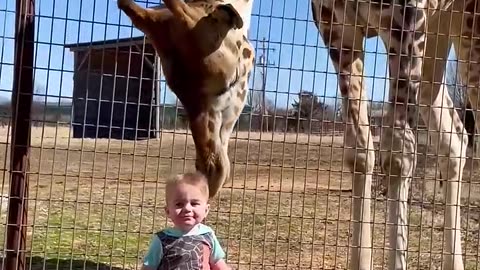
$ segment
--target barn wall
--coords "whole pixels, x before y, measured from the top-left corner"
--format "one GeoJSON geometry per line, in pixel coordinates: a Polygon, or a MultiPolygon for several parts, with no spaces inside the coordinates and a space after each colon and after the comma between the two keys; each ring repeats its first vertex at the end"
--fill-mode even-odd
{"type": "MultiPolygon", "coordinates": [[[[129,53],[127,47],[127,51],[117,52],[113,49],[105,50],[96,50],[92,52],[85,63],[75,73],[73,99],[74,97],[73,134],[74,138],[104,138],[125,139],[129,140],[151,138],[155,136],[155,107],[151,104],[154,91],[154,72],[148,63],[144,61],[142,70],[142,55],[138,53],[129,53]]],[[[76,64],[82,59],[85,52],[76,52],[76,64]]],[[[153,62],[155,57],[151,54],[146,56],[153,62]]]]}

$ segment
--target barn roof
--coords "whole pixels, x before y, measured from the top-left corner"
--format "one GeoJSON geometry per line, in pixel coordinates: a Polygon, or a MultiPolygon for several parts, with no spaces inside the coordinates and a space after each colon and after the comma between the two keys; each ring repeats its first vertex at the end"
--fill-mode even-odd
{"type": "Polygon", "coordinates": [[[132,37],[117,39],[104,40],[84,42],[82,43],[77,43],[65,44],[64,48],[68,48],[72,51],[80,51],[95,48],[95,49],[102,48],[110,48],[121,47],[125,46],[140,45],[144,43],[144,39],[146,44],[150,44],[149,40],[143,36],[139,36],[137,37],[132,37]]]}

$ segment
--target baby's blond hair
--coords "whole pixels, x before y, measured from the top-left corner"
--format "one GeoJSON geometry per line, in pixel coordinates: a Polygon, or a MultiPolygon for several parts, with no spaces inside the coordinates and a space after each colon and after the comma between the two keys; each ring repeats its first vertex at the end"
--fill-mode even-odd
{"type": "Polygon", "coordinates": [[[203,195],[205,195],[208,200],[209,196],[209,192],[208,181],[206,177],[201,173],[197,171],[198,172],[190,172],[182,174],[179,174],[167,180],[165,189],[166,193],[165,198],[168,203],[168,198],[170,193],[169,190],[179,184],[186,184],[194,186],[198,188],[199,188],[203,195]]]}

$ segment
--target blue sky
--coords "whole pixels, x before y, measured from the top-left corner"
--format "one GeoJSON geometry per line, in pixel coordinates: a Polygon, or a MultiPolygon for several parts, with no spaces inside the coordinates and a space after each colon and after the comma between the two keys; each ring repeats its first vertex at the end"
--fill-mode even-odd
{"type": "MultiPolygon", "coordinates": [[[[265,37],[269,44],[275,51],[269,53],[267,61],[275,64],[268,69],[266,89],[268,99],[278,107],[284,107],[292,103],[300,89],[314,92],[321,97],[326,97],[326,102],[333,103],[338,95],[337,80],[325,46],[313,24],[309,0],[255,0],[249,37],[255,46],[258,60],[261,53],[261,40],[265,37]]],[[[73,79],[73,53],[63,47],[64,44],[130,37],[142,35],[139,31],[131,27],[131,22],[124,14],[119,12],[115,0],[36,0],[36,23],[35,84],[46,89],[50,101],[68,100],[72,97],[73,79]]],[[[10,98],[12,86],[13,70],[15,7],[15,0],[0,1],[0,98],[10,98]]],[[[365,41],[365,68],[367,96],[379,101],[384,100],[388,87],[385,79],[387,75],[385,47],[376,37],[365,41]]],[[[250,84],[253,89],[261,89],[260,67],[256,67],[250,84]]],[[[168,88],[162,87],[162,103],[175,103],[175,97],[168,88]]],[[[145,7],[157,5],[159,0],[150,0],[146,2],[137,2],[145,7]]]]}

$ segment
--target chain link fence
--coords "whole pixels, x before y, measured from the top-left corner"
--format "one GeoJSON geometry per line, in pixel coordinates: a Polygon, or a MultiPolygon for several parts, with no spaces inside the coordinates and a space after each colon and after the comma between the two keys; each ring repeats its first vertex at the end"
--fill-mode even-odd
{"type": "MultiPolygon", "coordinates": [[[[140,269],[142,259],[153,233],[168,225],[164,212],[164,184],[167,177],[195,169],[195,148],[184,109],[165,83],[159,61],[151,44],[118,9],[114,0],[7,0],[0,2],[0,120],[1,233],[4,269],[94,269],[140,269]]],[[[325,46],[313,21],[310,0],[255,0],[249,37],[256,49],[256,64],[251,79],[248,99],[230,140],[229,155],[232,166],[231,175],[218,196],[211,201],[211,210],[206,222],[213,227],[227,255],[227,263],[235,269],[346,269],[350,261],[352,185],[351,174],[345,164],[345,129],[337,77],[325,46]]],[[[444,203],[438,178],[437,156],[423,123],[419,123],[415,133],[418,143],[417,164],[409,199],[408,255],[407,260],[410,269],[440,269],[442,254],[444,203]]],[[[466,269],[478,269],[480,178],[479,162],[469,147],[462,188],[462,247],[466,269]]],[[[375,144],[378,148],[388,84],[386,51],[382,41],[375,37],[365,40],[365,78],[369,101],[368,112],[375,144]]],[[[378,270],[387,262],[386,192],[376,150],[372,207],[373,262],[378,270]]],[[[456,77],[455,55],[451,52],[445,74],[448,90],[460,114],[468,118],[461,80],[456,77]]],[[[158,7],[159,1],[138,1],[139,5],[146,7],[158,7]]]]}

